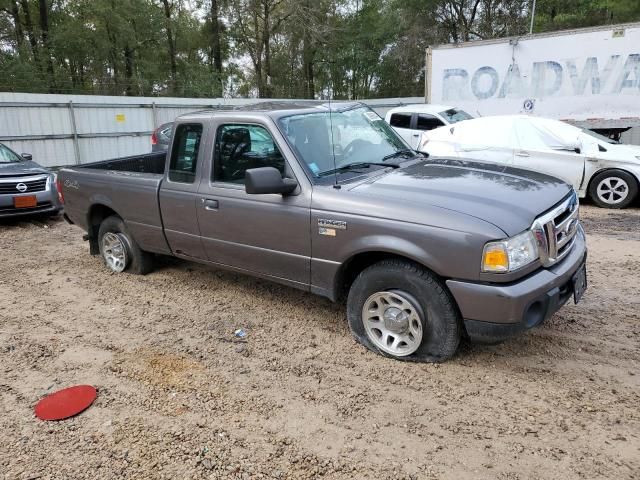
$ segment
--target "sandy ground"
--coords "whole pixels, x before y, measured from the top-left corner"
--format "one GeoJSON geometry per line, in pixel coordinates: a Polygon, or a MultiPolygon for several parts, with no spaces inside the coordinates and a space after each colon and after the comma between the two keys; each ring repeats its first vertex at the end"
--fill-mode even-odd
{"type": "Polygon", "coordinates": [[[539,329],[495,347],[464,346],[452,361],[439,365],[402,363],[376,356],[355,343],[349,336],[344,307],[296,290],[171,259],[162,260],[157,271],[145,277],[110,274],[82,241],[80,230],[60,221],[35,220],[0,223],[0,479],[81,478],[276,478],[565,479],[640,479],[640,210],[607,211],[588,206],[582,209],[590,250],[589,289],[580,305],[569,305],[539,329]],[[77,417],[61,422],[41,422],[32,411],[39,398],[60,388],[85,382],[99,387],[99,396],[92,407],[77,417]],[[242,327],[249,333],[245,342],[234,341],[233,330],[242,327]]]}

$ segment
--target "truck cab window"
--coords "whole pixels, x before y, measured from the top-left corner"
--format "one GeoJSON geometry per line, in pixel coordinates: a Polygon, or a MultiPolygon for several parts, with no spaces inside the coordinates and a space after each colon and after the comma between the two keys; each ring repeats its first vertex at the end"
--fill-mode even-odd
{"type": "Polygon", "coordinates": [[[412,117],[411,113],[397,113],[391,115],[390,122],[390,126],[398,128],[404,128],[408,129],[411,128],[411,117],[412,117]]]}
{"type": "Polygon", "coordinates": [[[174,142],[172,150],[168,177],[170,181],[186,183],[194,183],[197,164],[197,160],[203,128],[201,124],[181,124],[176,127],[174,142]]]}
{"type": "Polygon", "coordinates": [[[219,127],[216,137],[214,156],[213,181],[242,184],[244,182],[245,170],[262,167],[274,167],[284,174],[285,170],[285,160],[270,134],[264,127],[248,124],[229,124],[219,127]]]}
{"type": "Polygon", "coordinates": [[[444,126],[444,124],[441,120],[436,117],[432,115],[426,114],[419,114],[417,122],[417,129],[420,130],[426,130],[424,131],[432,130],[439,127],[444,126]]]}

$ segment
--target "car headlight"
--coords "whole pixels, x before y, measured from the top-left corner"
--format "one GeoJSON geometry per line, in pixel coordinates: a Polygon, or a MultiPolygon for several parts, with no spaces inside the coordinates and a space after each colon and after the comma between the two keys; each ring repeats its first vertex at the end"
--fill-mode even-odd
{"type": "Polygon", "coordinates": [[[510,238],[500,241],[490,242],[485,245],[483,253],[482,268],[482,272],[497,273],[503,273],[515,271],[530,264],[539,258],[539,254],[536,242],[532,231],[527,231],[510,238]]]}

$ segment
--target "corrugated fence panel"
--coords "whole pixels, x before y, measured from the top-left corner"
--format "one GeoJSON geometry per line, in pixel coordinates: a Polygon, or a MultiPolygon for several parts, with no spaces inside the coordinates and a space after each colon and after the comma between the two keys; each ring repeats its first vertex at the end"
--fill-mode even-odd
{"type": "Polygon", "coordinates": [[[71,165],[75,163],[75,153],[72,139],[54,139],[50,140],[42,140],[38,141],[34,140],[6,141],[1,142],[18,153],[30,153],[35,161],[44,166],[50,167],[66,165],[71,165]]]}
{"type": "Polygon", "coordinates": [[[84,163],[88,163],[103,160],[139,154],[149,153],[151,150],[151,145],[149,136],[124,136],[120,137],[82,138],[79,141],[80,155],[84,163]]]}
{"type": "Polygon", "coordinates": [[[131,107],[124,106],[116,108],[75,108],[76,126],[77,124],[78,134],[103,133],[149,132],[153,131],[153,113],[151,108],[131,107]]]}
{"type": "Polygon", "coordinates": [[[56,134],[69,134],[71,131],[71,123],[69,110],[65,108],[35,108],[13,107],[2,107],[0,118],[0,135],[5,136],[41,135],[56,134]]]}
{"type": "MultiPolygon", "coordinates": [[[[151,150],[150,134],[159,125],[172,121],[179,115],[208,108],[226,109],[241,105],[254,104],[265,100],[253,99],[206,99],[96,96],[43,94],[0,93],[0,141],[20,153],[31,153],[36,161],[46,166],[59,166],[90,162],[123,156],[146,153],[151,150]]],[[[410,103],[421,103],[423,98],[364,100],[382,115],[391,106],[410,103]]],[[[292,101],[275,99],[270,101],[292,101]]]]}
{"type": "Polygon", "coordinates": [[[635,127],[630,129],[622,134],[621,139],[622,143],[626,144],[635,145],[640,145],[640,127],[635,127]]]}

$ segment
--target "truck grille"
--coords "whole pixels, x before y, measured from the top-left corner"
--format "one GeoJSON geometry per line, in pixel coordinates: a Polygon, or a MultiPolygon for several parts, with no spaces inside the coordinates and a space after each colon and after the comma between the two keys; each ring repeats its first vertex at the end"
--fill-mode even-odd
{"type": "Polygon", "coordinates": [[[563,259],[570,251],[573,246],[579,226],[579,207],[577,195],[574,192],[570,197],[565,200],[559,205],[546,214],[536,219],[532,228],[538,247],[541,261],[544,266],[548,267],[563,259]]]}
{"type": "Polygon", "coordinates": [[[17,194],[44,191],[46,190],[47,177],[42,177],[44,178],[33,179],[22,181],[18,181],[14,179],[7,181],[0,180],[0,194],[17,194]]]}

